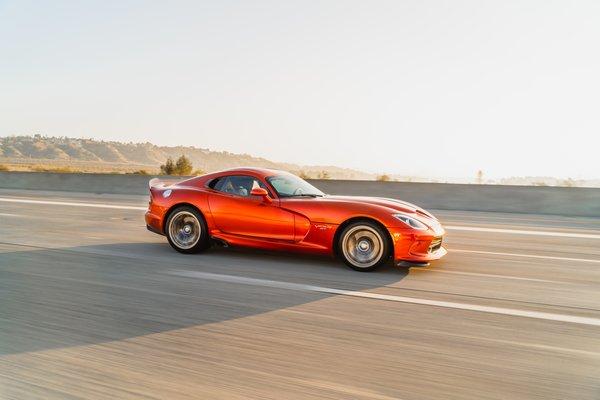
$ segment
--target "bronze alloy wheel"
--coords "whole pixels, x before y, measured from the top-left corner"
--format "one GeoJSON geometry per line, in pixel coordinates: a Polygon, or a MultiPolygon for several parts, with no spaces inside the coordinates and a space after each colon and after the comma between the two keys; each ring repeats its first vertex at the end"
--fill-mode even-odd
{"type": "Polygon", "coordinates": [[[171,246],[176,250],[183,253],[196,253],[207,248],[209,244],[208,235],[208,231],[205,220],[202,215],[197,209],[187,206],[181,206],[173,211],[168,218],[165,233],[171,246]]]}
{"type": "Polygon", "coordinates": [[[380,228],[368,222],[362,223],[363,222],[349,225],[342,233],[340,239],[339,250],[345,261],[352,269],[363,271],[369,271],[374,269],[381,264],[387,259],[388,251],[388,244],[384,235],[380,228]]]}

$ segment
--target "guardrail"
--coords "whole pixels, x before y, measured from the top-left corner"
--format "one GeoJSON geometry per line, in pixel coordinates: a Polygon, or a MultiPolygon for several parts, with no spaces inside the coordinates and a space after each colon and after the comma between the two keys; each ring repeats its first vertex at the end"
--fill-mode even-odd
{"type": "MultiPolygon", "coordinates": [[[[497,185],[483,185],[424,183],[361,181],[347,180],[309,180],[313,185],[330,194],[355,195],[385,197],[400,199],[416,204],[427,209],[501,212],[596,217],[600,217],[600,189],[591,188],[540,187],[497,185]]],[[[147,194],[148,181],[155,176],[110,174],[76,174],[21,172],[0,172],[0,189],[18,189],[144,195],[147,194]]],[[[160,177],[164,179],[180,179],[180,177],[160,177]]]]}

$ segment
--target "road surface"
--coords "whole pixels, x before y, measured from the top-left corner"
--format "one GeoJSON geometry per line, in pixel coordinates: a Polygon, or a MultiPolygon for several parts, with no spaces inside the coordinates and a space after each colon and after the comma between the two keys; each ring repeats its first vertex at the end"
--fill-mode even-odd
{"type": "Polygon", "coordinates": [[[373,273],[354,272],[339,262],[325,258],[219,248],[200,255],[182,255],[172,250],[164,238],[146,231],[143,219],[146,197],[28,191],[0,190],[0,399],[192,399],[578,399],[600,399],[600,219],[468,212],[435,212],[449,229],[445,243],[449,250],[448,257],[426,268],[398,269],[391,265],[373,273]]]}

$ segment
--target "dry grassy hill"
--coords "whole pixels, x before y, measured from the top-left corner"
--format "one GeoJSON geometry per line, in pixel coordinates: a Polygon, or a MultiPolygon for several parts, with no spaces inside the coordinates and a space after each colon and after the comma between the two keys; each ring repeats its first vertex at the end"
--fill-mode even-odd
{"type": "Polygon", "coordinates": [[[194,168],[207,172],[241,166],[265,167],[286,170],[311,177],[320,177],[325,172],[329,177],[337,179],[374,179],[375,175],[355,170],[329,166],[302,166],[294,164],[275,162],[245,154],[213,151],[201,148],[177,146],[175,147],[159,146],[149,143],[125,143],[61,137],[46,137],[37,135],[33,136],[12,136],[0,138],[0,164],[9,169],[18,170],[55,170],[91,172],[108,172],[127,173],[143,170],[155,174],[168,157],[175,159],[183,154],[192,161],[194,168]]]}

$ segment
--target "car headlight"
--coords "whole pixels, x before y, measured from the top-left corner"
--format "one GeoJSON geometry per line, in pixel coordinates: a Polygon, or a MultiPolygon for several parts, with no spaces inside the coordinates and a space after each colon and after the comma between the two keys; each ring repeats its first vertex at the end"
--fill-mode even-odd
{"type": "Polygon", "coordinates": [[[410,227],[416,230],[427,230],[428,228],[426,225],[416,219],[403,214],[393,214],[394,217],[410,227]]]}

